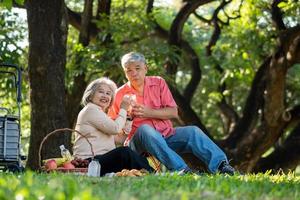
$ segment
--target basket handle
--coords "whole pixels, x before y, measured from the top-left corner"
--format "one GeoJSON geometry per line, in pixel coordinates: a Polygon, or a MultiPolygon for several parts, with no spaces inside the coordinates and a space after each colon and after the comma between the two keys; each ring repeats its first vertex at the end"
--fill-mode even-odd
{"type": "Polygon", "coordinates": [[[92,155],[92,159],[93,159],[95,155],[93,149],[91,142],[90,142],[86,136],[87,135],[84,135],[80,132],[74,129],[66,128],[60,128],[62,129],[57,129],[47,134],[43,139],[39,147],[38,158],[39,160],[38,161],[40,169],[42,167],[41,164],[42,159],[41,158],[41,151],[44,143],[50,136],[55,134],[59,132],[66,131],[75,132],[82,136],[82,137],[86,139],[86,140],[90,146],[92,155]]]}

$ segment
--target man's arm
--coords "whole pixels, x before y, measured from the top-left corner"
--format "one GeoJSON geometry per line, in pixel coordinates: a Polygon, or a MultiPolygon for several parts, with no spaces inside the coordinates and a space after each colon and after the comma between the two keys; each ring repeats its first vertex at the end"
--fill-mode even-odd
{"type": "MultiPolygon", "coordinates": [[[[159,96],[160,100],[156,102],[158,103],[159,101],[160,107],[161,108],[152,108],[144,105],[138,104],[133,107],[133,114],[138,117],[148,118],[163,119],[171,119],[178,118],[178,111],[176,103],[169,89],[167,84],[163,78],[159,77],[160,78],[156,78],[156,81],[159,81],[159,89],[154,89],[154,87],[150,88],[154,90],[149,92],[154,93],[160,93],[156,96],[159,96]]],[[[147,95],[149,99],[151,95],[147,95]]],[[[157,101],[154,99],[152,99],[152,101],[157,101]]]]}
{"type": "Polygon", "coordinates": [[[147,118],[166,119],[171,119],[178,118],[178,111],[177,107],[168,107],[157,109],[150,108],[145,106],[146,105],[136,104],[138,105],[133,106],[132,112],[134,116],[142,118],[147,118]]]}

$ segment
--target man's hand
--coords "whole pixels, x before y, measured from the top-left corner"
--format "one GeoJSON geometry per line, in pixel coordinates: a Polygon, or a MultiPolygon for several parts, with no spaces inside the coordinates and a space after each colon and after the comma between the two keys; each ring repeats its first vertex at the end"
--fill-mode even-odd
{"type": "Polygon", "coordinates": [[[150,108],[144,105],[140,104],[137,104],[132,107],[132,111],[133,117],[146,118],[164,119],[168,119],[177,118],[178,116],[177,108],[175,107],[169,107],[157,109],[150,108]]]}
{"type": "Polygon", "coordinates": [[[141,104],[135,104],[132,108],[132,113],[134,117],[138,117],[143,118],[151,117],[151,113],[152,109],[145,106],[141,104]]]}

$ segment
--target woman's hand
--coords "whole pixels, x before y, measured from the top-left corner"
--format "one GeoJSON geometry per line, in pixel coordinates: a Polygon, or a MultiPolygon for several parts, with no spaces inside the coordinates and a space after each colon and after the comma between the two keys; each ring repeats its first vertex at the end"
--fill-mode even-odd
{"type": "Polygon", "coordinates": [[[120,108],[122,108],[126,110],[127,111],[128,111],[131,104],[130,105],[131,101],[131,100],[130,96],[126,95],[124,95],[122,101],[120,105],[120,108]]]}

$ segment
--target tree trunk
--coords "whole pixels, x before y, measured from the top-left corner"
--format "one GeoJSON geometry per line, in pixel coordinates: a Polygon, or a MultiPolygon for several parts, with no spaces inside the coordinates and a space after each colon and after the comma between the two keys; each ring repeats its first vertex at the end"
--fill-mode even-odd
{"type": "MultiPolygon", "coordinates": [[[[66,59],[66,49],[67,27],[65,4],[63,0],[54,0],[50,1],[40,0],[32,0],[27,2],[26,6],[28,19],[29,37],[29,72],[30,90],[31,118],[31,130],[29,152],[27,166],[29,168],[35,170],[39,167],[37,150],[41,142],[47,133],[59,128],[67,127],[68,123],[65,108],[65,85],[64,78],[66,59]]],[[[42,158],[47,158],[59,155],[59,144],[68,144],[70,140],[70,134],[62,134],[51,137],[43,147],[42,158]]]]}
{"type": "MultiPolygon", "coordinates": [[[[69,127],[75,127],[77,116],[80,111],[81,107],[80,105],[82,96],[87,85],[88,84],[86,80],[86,74],[87,73],[83,72],[73,77],[73,82],[75,83],[68,94],[67,95],[66,99],[67,103],[67,110],[68,118],[70,123],[69,127]]],[[[81,14],[79,30],[80,31],[79,36],[79,42],[83,47],[87,47],[89,45],[90,41],[90,34],[92,17],[93,4],[93,0],[85,0],[83,13],[81,14]]],[[[77,68],[83,68],[84,62],[83,55],[79,52],[75,52],[76,57],[75,60],[75,64],[77,68]]]]}
{"type": "Polygon", "coordinates": [[[300,142],[300,124],[297,125],[297,126],[291,133],[283,143],[284,144],[279,144],[275,146],[275,149],[268,157],[260,159],[260,160],[255,167],[254,171],[259,172],[263,171],[264,172],[270,169],[273,169],[275,173],[277,170],[282,170],[287,173],[291,170],[295,170],[295,169],[300,163],[300,150],[299,146],[300,142]]]}
{"type": "MultiPolygon", "coordinates": [[[[253,127],[252,131],[245,134],[241,137],[235,149],[232,149],[235,159],[240,170],[249,172],[254,170],[256,164],[264,153],[276,143],[279,138],[281,138],[287,127],[291,119],[286,119],[284,116],[286,112],[287,106],[284,101],[285,100],[286,74],[288,69],[300,61],[299,51],[300,45],[300,26],[291,28],[280,34],[280,42],[276,52],[270,57],[270,61],[265,72],[266,84],[263,96],[263,100],[261,106],[262,113],[261,118],[261,123],[257,128],[253,127]]],[[[248,117],[248,121],[252,120],[248,117]]]]}

